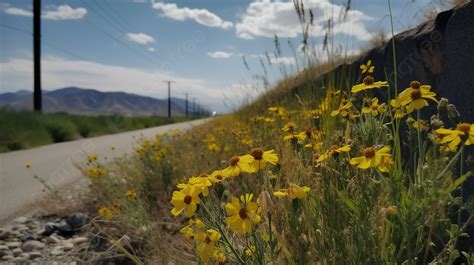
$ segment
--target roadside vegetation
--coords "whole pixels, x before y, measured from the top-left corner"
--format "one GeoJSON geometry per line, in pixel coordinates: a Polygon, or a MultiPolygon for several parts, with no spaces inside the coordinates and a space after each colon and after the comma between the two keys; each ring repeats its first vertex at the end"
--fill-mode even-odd
{"type": "Polygon", "coordinates": [[[85,116],[62,113],[54,113],[40,114],[29,111],[17,111],[4,109],[0,109],[0,119],[1,123],[0,138],[0,152],[5,152],[29,148],[37,146],[102,135],[146,128],[189,120],[192,118],[180,117],[124,117],[119,115],[107,116],[85,116]]]}
{"type": "MultiPolygon", "coordinates": [[[[474,143],[474,125],[459,120],[459,114],[449,100],[438,96],[430,85],[413,80],[409,87],[400,87],[385,80],[373,80],[376,73],[386,72],[369,60],[362,65],[355,81],[344,76],[328,76],[323,80],[317,79],[325,72],[350,58],[331,55],[326,63],[315,64],[317,57],[306,51],[308,64],[296,75],[285,79],[258,99],[235,114],[219,117],[188,132],[173,131],[150,138],[139,138],[134,156],[111,160],[91,154],[79,165],[90,182],[89,208],[96,217],[92,220],[91,231],[101,238],[106,238],[112,247],[136,264],[164,264],[168,261],[179,264],[451,264],[455,261],[474,265],[474,252],[469,247],[467,229],[474,221],[474,201],[463,194],[462,185],[473,173],[466,171],[465,153],[474,143]],[[433,116],[425,117],[426,110],[433,116]]],[[[294,0],[304,30],[313,23],[305,20],[305,11],[300,1],[294,0]]],[[[280,46],[275,37],[277,55],[280,46]]],[[[307,33],[302,43],[308,44],[307,33]]]]}

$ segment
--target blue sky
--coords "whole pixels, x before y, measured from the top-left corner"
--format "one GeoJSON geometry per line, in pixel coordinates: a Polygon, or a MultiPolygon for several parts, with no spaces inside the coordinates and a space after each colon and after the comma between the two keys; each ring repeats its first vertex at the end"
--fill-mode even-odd
{"type": "MultiPolygon", "coordinates": [[[[265,58],[265,51],[270,54],[272,65],[267,65],[268,77],[273,82],[282,77],[279,68],[284,65],[290,73],[296,69],[292,51],[287,43],[289,39],[294,47],[298,47],[302,41],[292,1],[208,0],[152,1],[154,0],[43,0],[42,10],[43,64],[43,88],[49,90],[69,86],[76,86],[107,91],[123,91],[160,98],[166,97],[166,84],[162,82],[170,79],[175,81],[172,86],[174,96],[181,97],[188,92],[200,102],[221,113],[229,111],[246,99],[255,97],[259,92],[254,88],[259,85],[252,76],[263,72],[258,56],[265,58]],[[280,37],[283,54],[277,58],[272,54],[275,50],[272,37],[275,33],[280,37]],[[250,71],[243,65],[242,56],[246,57],[250,71]]],[[[22,89],[32,90],[32,29],[32,0],[0,0],[0,92],[14,91],[22,89]]],[[[372,34],[381,29],[389,31],[388,7],[386,0],[352,0],[352,8],[345,20],[335,23],[335,42],[343,44],[348,52],[357,52],[361,47],[365,47],[372,34]]],[[[392,0],[396,31],[402,31],[422,21],[420,10],[434,7],[433,0],[392,0]]],[[[304,0],[305,6],[312,9],[315,15],[315,25],[312,32],[313,42],[316,48],[323,38],[325,21],[343,9],[342,0],[304,0]]]]}

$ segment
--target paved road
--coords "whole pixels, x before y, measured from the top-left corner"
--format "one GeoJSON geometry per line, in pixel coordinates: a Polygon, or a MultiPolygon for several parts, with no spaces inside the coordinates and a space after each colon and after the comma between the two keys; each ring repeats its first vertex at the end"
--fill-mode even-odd
{"type": "Polygon", "coordinates": [[[137,141],[132,137],[142,135],[148,137],[152,137],[159,133],[179,128],[185,130],[195,125],[201,124],[209,120],[207,119],[179,123],[123,133],[103,136],[56,144],[49,145],[27,150],[23,150],[0,154],[0,223],[5,220],[23,212],[30,210],[35,200],[41,198],[43,185],[33,178],[35,174],[60,188],[78,181],[81,177],[80,171],[74,166],[74,161],[84,161],[85,155],[92,153],[96,154],[100,157],[112,157],[132,153],[134,144],[137,141]],[[27,162],[31,162],[32,166],[29,170],[24,166],[27,162]],[[116,150],[111,150],[113,145],[116,150]]]}

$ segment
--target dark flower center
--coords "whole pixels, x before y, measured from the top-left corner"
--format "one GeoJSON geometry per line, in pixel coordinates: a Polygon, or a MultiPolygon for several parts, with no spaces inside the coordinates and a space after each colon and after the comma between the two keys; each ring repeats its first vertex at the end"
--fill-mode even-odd
{"type": "Polygon", "coordinates": [[[216,175],[216,179],[221,180],[223,179],[223,176],[221,175],[216,175]]]}
{"type": "Polygon", "coordinates": [[[422,98],[422,94],[420,90],[418,89],[413,89],[410,94],[410,98],[411,96],[412,100],[416,100],[422,98]]]}
{"type": "Polygon", "coordinates": [[[412,81],[410,85],[411,87],[411,88],[415,89],[419,89],[421,85],[419,81],[412,81]]]}
{"type": "Polygon", "coordinates": [[[367,158],[371,158],[375,156],[376,152],[375,148],[374,147],[370,147],[363,150],[364,157],[365,156],[367,158]]]}
{"type": "Polygon", "coordinates": [[[184,198],[184,203],[189,205],[192,201],[192,197],[190,195],[186,195],[184,198]]]}
{"type": "Polygon", "coordinates": [[[250,156],[253,156],[255,160],[262,160],[263,158],[263,150],[259,148],[255,148],[253,149],[252,149],[250,154],[252,155],[250,156]]]}
{"type": "Polygon", "coordinates": [[[470,130],[470,124],[466,123],[461,123],[457,125],[457,130],[462,132],[466,134],[468,134],[470,130]]]}
{"type": "Polygon", "coordinates": [[[236,156],[232,157],[229,159],[229,161],[230,165],[232,166],[236,166],[237,164],[240,160],[240,158],[236,156]]]}
{"type": "Polygon", "coordinates": [[[242,208],[241,210],[240,208],[239,215],[241,219],[245,219],[249,217],[248,216],[246,208],[242,208]]]}
{"type": "Polygon", "coordinates": [[[212,243],[210,242],[212,241],[209,236],[206,236],[205,240],[204,240],[206,244],[212,243]]]}
{"type": "Polygon", "coordinates": [[[370,85],[374,84],[374,80],[375,81],[373,77],[369,75],[367,76],[363,79],[363,83],[366,85],[370,85]]]}

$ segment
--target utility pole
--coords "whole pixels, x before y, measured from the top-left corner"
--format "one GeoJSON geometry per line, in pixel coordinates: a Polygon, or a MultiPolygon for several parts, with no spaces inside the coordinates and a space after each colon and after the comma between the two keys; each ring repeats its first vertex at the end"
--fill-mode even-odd
{"type": "Polygon", "coordinates": [[[170,80],[169,81],[165,81],[163,82],[168,83],[168,117],[171,117],[171,83],[175,82],[170,80]]]}
{"type": "Polygon", "coordinates": [[[193,97],[193,116],[196,116],[196,99],[197,98],[193,97]]]}
{"type": "Polygon", "coordinates": [[[188,114],[188,93],[185,93],[185,115],[187,118],[188,114]]]}
{"type": "Polygon", "coordinates": [[[34,111],[41,112],[42,110],[42,103],[41,80],[41,0],[33,0],[33,39],[34,73],[34,84],[33,103],[33,107],[34,111]]]}

